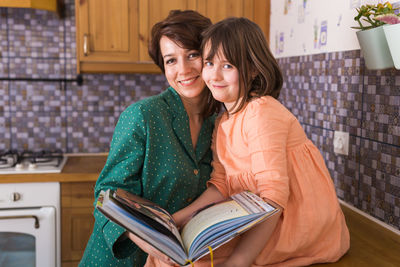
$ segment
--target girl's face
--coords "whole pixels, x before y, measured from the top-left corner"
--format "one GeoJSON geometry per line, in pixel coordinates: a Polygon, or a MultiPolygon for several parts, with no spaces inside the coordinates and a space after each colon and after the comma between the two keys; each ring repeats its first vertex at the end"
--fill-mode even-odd
{"type": "MultiPolygon", "coordinates": [[[[239,73],[236,67],[227,61],[221,47],[220,47],[217,54],[215,55],[213,59],[209,60],[204,59],[202,74],[204,80],[211,92],[214,98],[219,101],[224,103],[225,106],[228,111],[232,111],[232,107],[233,108],[237,100],[243,96],[239,96],[239,73]]],[[[203,56],[208,55],[210,49],[210,45],[208,42],[205,46],[203,56]]]]}
{"type": "Polygon", "coordinates": [[[202,63],[202,59],[199,51],[186,49],[179,46],[173,41],[164,35],[160,40],[160,47],[165,69],[165,75],[169,85],[175,89],[181,97],[182,101],[191,100],[198,98],[200,101],[205,91],[205,84],[201,77],[202,63]]]}

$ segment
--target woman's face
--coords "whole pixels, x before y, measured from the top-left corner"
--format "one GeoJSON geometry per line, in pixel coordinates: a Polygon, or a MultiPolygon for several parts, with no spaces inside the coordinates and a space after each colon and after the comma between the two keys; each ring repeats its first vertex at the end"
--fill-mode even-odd
{"type": "Polygon", "coordinates": [[[202,65],[202,59],[199,51],[186,49],[179,46],[173,41],[164,35],[160,40],[160,48],[163,59],[166,79],[168,80],[170,86],[176,90],[183,100],[188,99],[193,100],[191,99],[201,98],[205,92],[205,83],[201,77],[202,65]]]}
{"type": "MultiPolygon", "coordinates": [[[[227,61],[224,55],[221,46],[216,54],[212,60],[204,60],[204,64],[202,72],[202,76],[204,80],[211,92],[215,100],[222,101],[229,112],[234,107],[237,100],[240,96],[239,95],[239,73],[237,68],[227,61]]],[[[210,45],[208,42],[205,47],[203,55],[209,55],[210,45]]]]}

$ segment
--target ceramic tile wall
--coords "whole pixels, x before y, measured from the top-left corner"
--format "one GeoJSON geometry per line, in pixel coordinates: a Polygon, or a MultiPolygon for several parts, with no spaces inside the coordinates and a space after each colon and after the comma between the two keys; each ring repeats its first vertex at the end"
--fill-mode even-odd
{"type": "MultiPolygon", "coordinates": [[[[114,128],[121,111],[131,103],[164,90],[167,85],[163,75],[83,75],[84,83],[80,87],[74,81],[76,77],[74,0],[66,0],[66,18],[60,19],[51,12],[28,9],[0,8],[0,149],[29,149],[60,148],[69,153],[84,153],[107,152],[114,128]]],[[[309,136],[321,150],[334,181],[338,197],[400,230],[400,70],[370,71],[365,69],[363,59],[358,50],[278,59],[286,78],[280,99],[299,119],[309,136]],[[336,155],[333,151],[333,130],[350,132],[349,156],[336,155]]]]}
{"type": "Polygon", "coordinates": [[[34,150],[59,148],[68,153],[86,153],[107,152],[115,126],[121,111],[131,104],[143,98],[159,93],[165,89],[168,85],[163,75],[147,75],[143,74],[131,75],[83,75],[84,81],[82,87],[76,84],[76,55],[74,0],[66,0],[65,18],[59,19],[55,13],[40,10],[11,8],[0,8],[0,150],[15,149],[30,149],[34,150]]]}
{"type": "Polygon", "coordinates": [[[284,74],[285,80],[280,99],[298,118],[308,135],[319,148],[323,155],[335,184],[338,196],[345,201],[400,230],[400,71],[395,69],[380,71],[371,71],[366,69],[360,50],[313,55],[284,58],[278,60],[284,74]],[[349,132],[350,137],[349,156],[338,155],[333,152],[333,135],[335,130],[349,132]]]}

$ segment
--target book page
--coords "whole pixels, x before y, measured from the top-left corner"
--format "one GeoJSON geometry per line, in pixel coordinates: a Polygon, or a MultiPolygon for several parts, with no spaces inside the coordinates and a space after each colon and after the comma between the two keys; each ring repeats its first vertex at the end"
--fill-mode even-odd
{"type": "Polygon", "coordinates": [[[241,205],[239,205],[236,201],[233,200],[221,203],[220,203],[201,211],[192,218],[184,227],[181,234],[183,243],[185,247],[188,251],[193,241],[197,235],[209,227],[218,223],[235,218],[250,215],[241,205]]]}
{"type": "Polygon", "coordinates": [[[244,191],[239,194],[237,194],[230,197],[233,199],[241,205],[244,209],[250,213],[271,212],[277,209],[266,202],[260,197],[248,191],[244,191]]]}

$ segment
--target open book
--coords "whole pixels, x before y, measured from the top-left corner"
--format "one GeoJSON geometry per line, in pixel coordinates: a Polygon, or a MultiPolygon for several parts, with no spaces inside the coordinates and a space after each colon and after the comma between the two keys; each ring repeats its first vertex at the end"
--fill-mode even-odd
{"type": "Polygon", "coordinates": [[[156,204],[118,188],[116,191],[109,190],[101,192],[96,205],[97,209],[112,221],[120,225],[159,250],[176,262],[181,265],[185,265],[198,259],[209,253],[209,247],[215,249],[274,214],[278,212],[277,208],[270,205],[254,194],[247,191],[237,194],[222,202],[210,205],[195,213],[186,224],[180,233],[171,215],[166,211],[156,204]]]}

